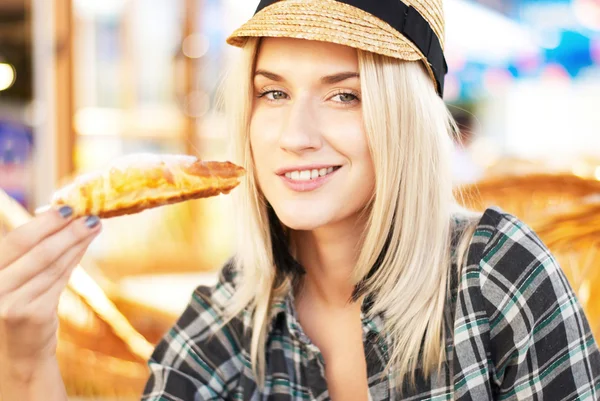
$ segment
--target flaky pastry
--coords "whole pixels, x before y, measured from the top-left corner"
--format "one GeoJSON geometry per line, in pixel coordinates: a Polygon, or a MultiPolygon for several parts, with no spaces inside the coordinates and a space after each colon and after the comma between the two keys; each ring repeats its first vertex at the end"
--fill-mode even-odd
{"type": "Polygon", "coordinates": [[[94,215],[105,218],[137,213],[146,209],[193,199],[202,198],[228,193],[240,183],[240,179],[245,173],[244,169],[230,162],[209,162],[201,161],[193,156],[177,155],[134,154],[118,159],[105,169],[77,177],[71,184],[58,190],[53,196],[51,204],[55,206],[67,205],[72,207],[75,216],[94,215]]]}

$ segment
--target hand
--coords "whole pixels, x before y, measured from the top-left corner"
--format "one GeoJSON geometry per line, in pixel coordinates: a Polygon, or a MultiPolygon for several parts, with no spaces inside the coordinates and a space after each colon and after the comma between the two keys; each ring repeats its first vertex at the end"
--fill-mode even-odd
{"type": "Polygon", "coordinates": [[[33,372],[37,365],[55,358],[57,342],[58,316],[57,309],[60,296],[65,287],[74,268],[83,256],[91,242],[101,231],[100,220],[96,217],[72,219],[72,208],[65,206],[58,210],[50,210],[38,216],[34,220],[10,233],[0,240],[0,364],[20,369],[19,374],[27,375],[29,371],[33,372]]]}

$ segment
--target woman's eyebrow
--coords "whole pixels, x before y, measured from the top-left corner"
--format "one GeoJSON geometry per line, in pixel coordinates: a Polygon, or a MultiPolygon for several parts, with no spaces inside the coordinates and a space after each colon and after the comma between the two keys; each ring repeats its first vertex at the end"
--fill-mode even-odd
{"type": "Polygon", "coordinates": [[[327,76],[326,76],[322,78],[321,79],[322,84],[330,85],[338,83],[344,81],[348,79],[356,78],[360,78],[360,77],[359,73],[355,72],[342,72],[327,76]]]}
{"type": "Polygon", "coordinates": [[[263,76],[267,78],[276,82],[282,82],[286,80],[281,76],[271,72],[264,70],[258,69],[260,70],[256,70],[254,76],[263,76]]]}

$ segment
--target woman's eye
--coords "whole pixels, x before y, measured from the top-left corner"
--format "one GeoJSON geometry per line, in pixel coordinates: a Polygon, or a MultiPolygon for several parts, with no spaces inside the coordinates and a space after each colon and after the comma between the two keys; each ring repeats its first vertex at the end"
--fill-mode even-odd
{"type": "Polygon", "coordinates": [[[287,95],[282,91],[269,91],[265,93],[264,92],[262,96],[266,96],[268,100],[283,100],[287,98],[287,95]]]}
{"type": "Polygon", "coordinates": [[[336,95],[333,98],[334,100],[343,103],[350,103],[355,101],[359,99],[356,95],[349,93],[341,93],[336,95]]]}

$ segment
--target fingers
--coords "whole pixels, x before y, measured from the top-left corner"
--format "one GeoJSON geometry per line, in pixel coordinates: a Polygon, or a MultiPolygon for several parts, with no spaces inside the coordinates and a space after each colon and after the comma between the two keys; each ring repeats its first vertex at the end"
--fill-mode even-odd
{"type": "Polygon", "coordinates": [[[0,270],[7,267],[33,248],[33,247],[44,239],[62,229],[68,225],[73,212],[69,206],[64,206],[59,209],[55,209],[49,210],[41,214],[28,223],[18,228],[7,235],[4,239],[0,240],[0,270]]]}
{"type": "Polygon", "coordinates": [[[15,291],[13,297],[15,303],[18,307],[26,309],[33,306],[34,309],[47,307],[51,310],[56,309],[60,295],[67,285],[71,273],[84,255],[95,236],[91,236],[86,238],[63,254],[53,265],[44,270],[24,285],[15,291]]]}
{"type": "Polygon", "coordinates": [[[72,271],[82,257],[93,238],[84,241],[68,251],[52,266],[4,298],[0,304],[0,319],[16,328],[25,323],[32,327],[37,327],[37,332],[41,335],[42,331],[46,330],[49,323],[56,319],[56,315],[59,299],[66,286],[72,271]],[[47,272],[50,268],[61,274],[52,273],[51,279],[47,272]]]}
{"type": "Polygon", "coordinates": [[[91,241],[100,231],[100,223],[98,217],[89,217],[76,219],[59,231],[41,241],[25,254],[2,271],[2,280],[0,280],[0,295],[14,291],[40,275],[49,283],[55,282],[62,274],[61,267],[67,262],[66,258],[72,259],[80,251],[88,246],[91,241]]]}

